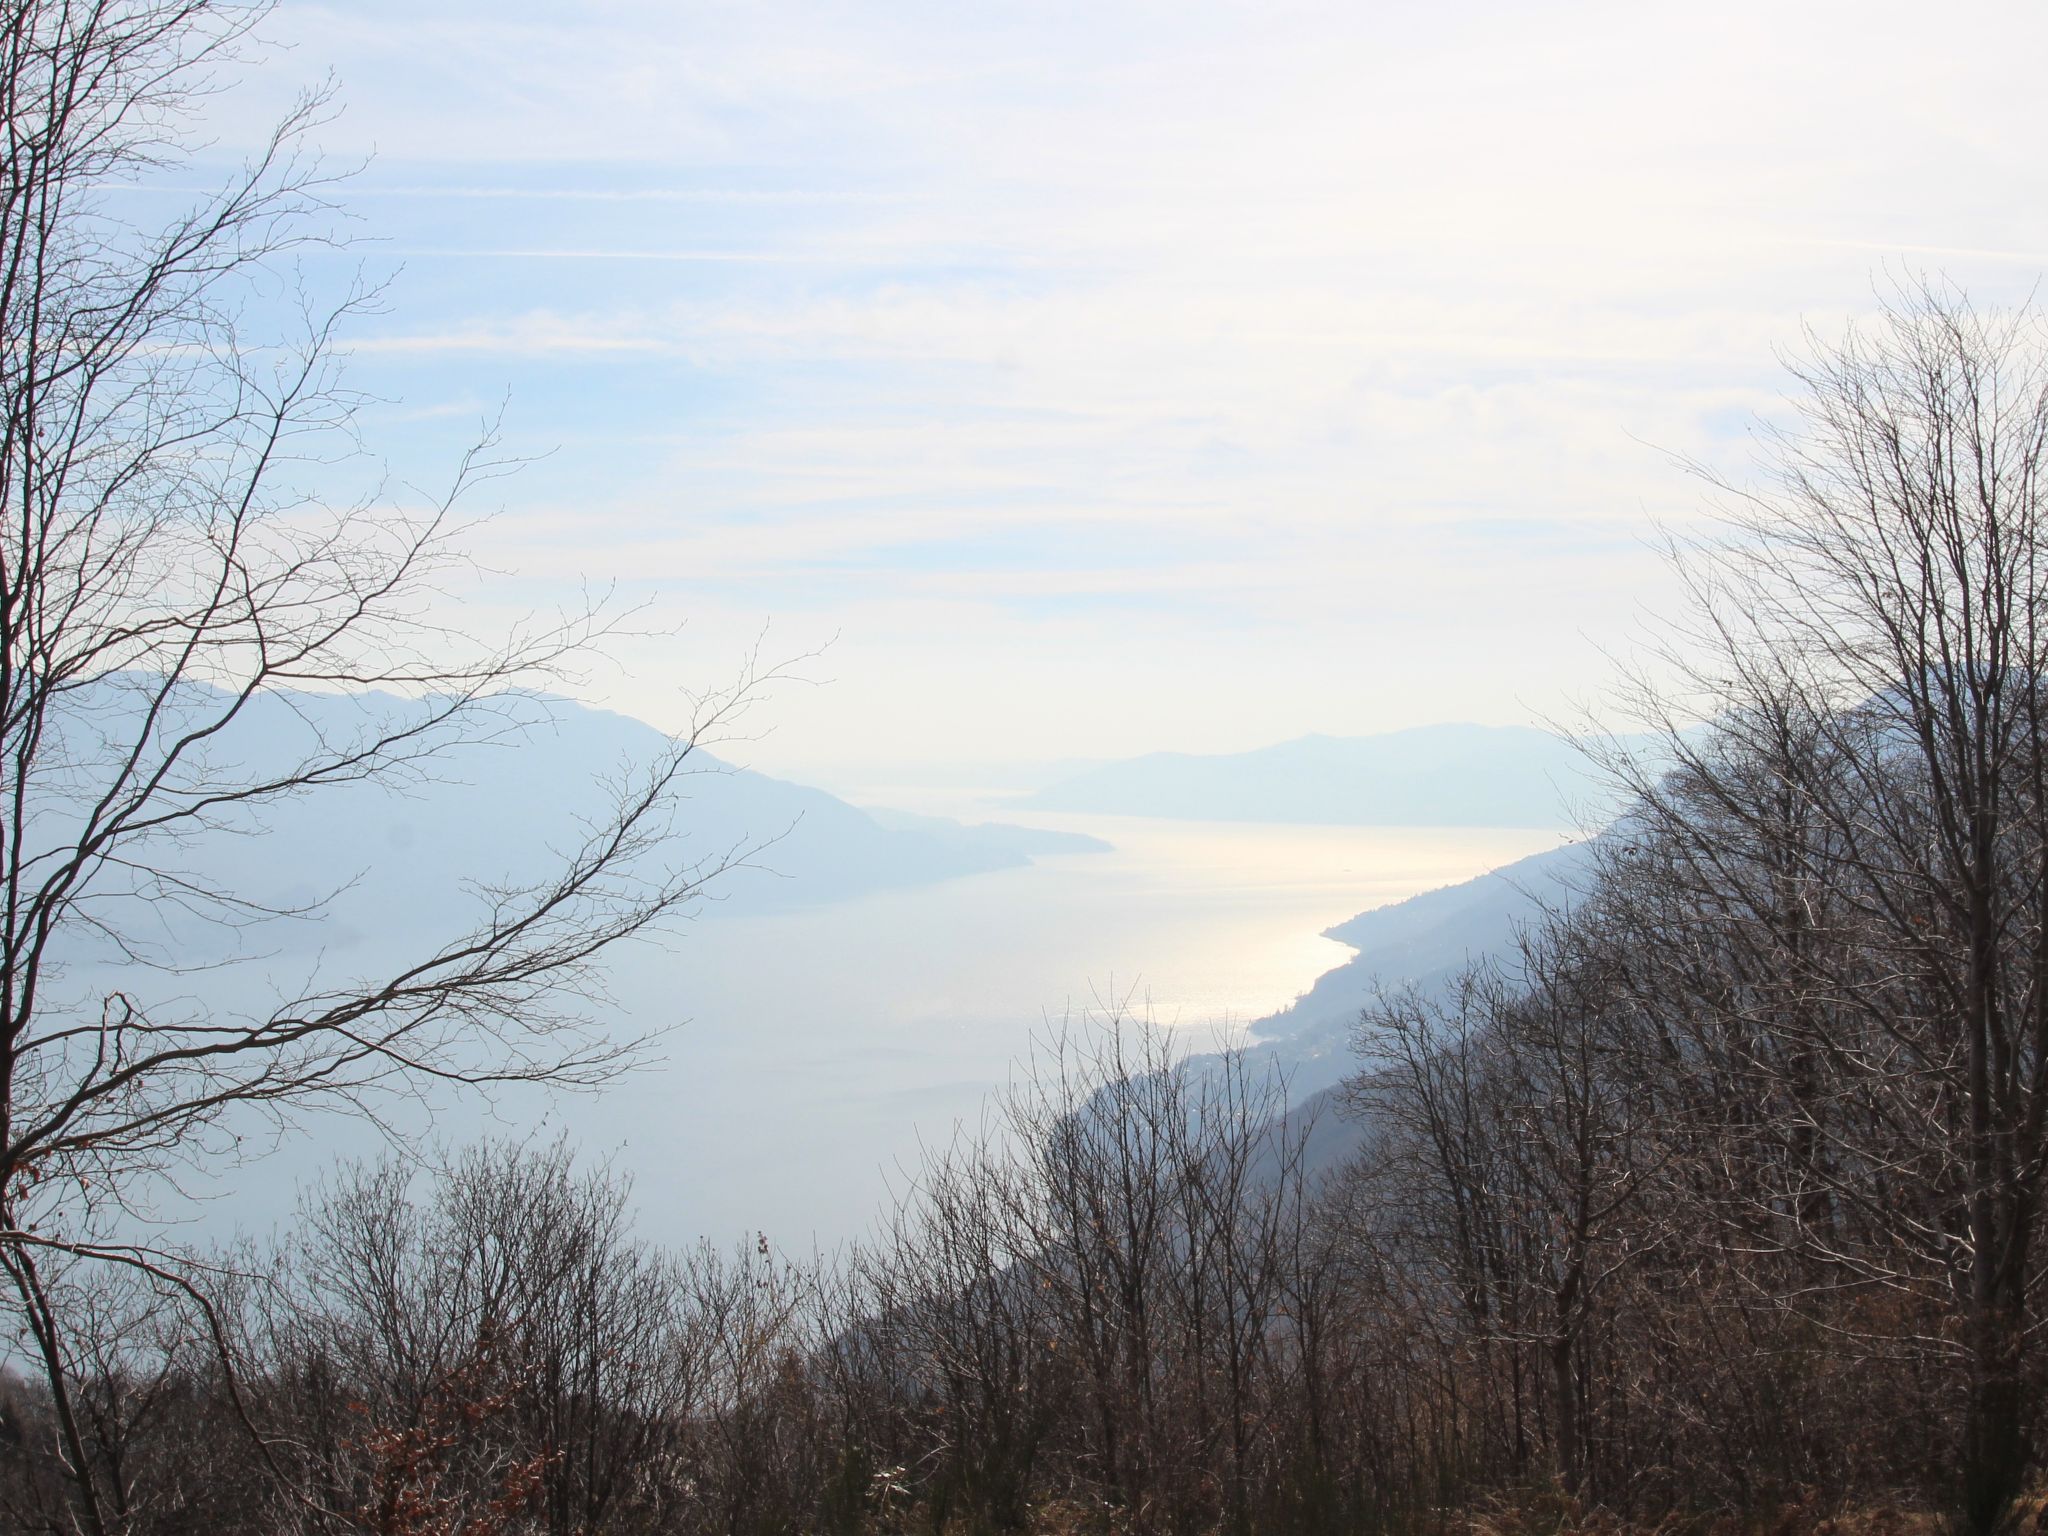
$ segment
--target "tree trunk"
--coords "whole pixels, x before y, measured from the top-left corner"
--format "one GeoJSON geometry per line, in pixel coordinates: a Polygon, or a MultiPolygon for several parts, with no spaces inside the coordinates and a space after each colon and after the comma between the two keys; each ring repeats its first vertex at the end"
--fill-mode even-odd
{"type": "Polygon", "coordinates": [[[1966,1529],[1975,1536],[1988,1536],[1997,1529],[2021,1490],[2026,1471],[2028,1394],[2022,1377],[2021,1320],[2010,1304],[1995,1302],[1973,1319],[1972,1359],[1961,1451],[1960,1482],[1961,1512],[1966,1529]]]}
{"type": "Polygon", "coordinates": [[[1576,1493],[1579,1487],[1581,1451],[1573,1340],[1568,1334],[1553,1339],[1549,1351],[1554,1401],[1557,1474],[1561,1485],[1568,1493],[1576,1493]]]}

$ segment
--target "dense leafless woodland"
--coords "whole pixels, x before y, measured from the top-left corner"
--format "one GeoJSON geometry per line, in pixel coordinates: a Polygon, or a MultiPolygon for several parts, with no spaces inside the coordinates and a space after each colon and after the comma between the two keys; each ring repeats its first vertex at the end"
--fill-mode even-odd
{"type": "MultiPolygon", "coordinates": [[[[599,1532],[1064,1528],[1167,1531],[1441,1530],[1501,1497],[1656,1516],[1823,1510],[1838,1505],[1947,1509],[1969,1488],[1979,1377],[1963,1183],[1934,1139],[1948,1063],[1909,1060],[1871,1026],[1836,1017],[1827,1041],[1770,1027],[1747,919],[1703,919],[1674,849],[1645,833],[1615,845],[1615,871],[1574,918],[1532,937],[1519,983],[1506,965],[1474,974],[1451,1003],[1388,999],[1355,1092],[1376,1133],[1358,1166],[1319,1176],[1301,1160],[1305,1129],[1242,1061],[1168,1061],[1132,1027],[1084,1024],[1040,1079],[1009,1094],[989,1135],[935,1159],[892,1225],[851,1253],[800,1264],[760,1247],[661,1254],[632,1238],[618,1186],[556,1145],[480,1148],[438,1172],[391,1164],[348,1171],[309,1199],[296,1234],[275,1252],[222,1255],[215,1297],[233,1340],[224,1360],[176,1293],[89,1268],[51,1278],[54,1305],[75,1322],[74,1390],[108,1528],[129,1531],[599,1532]]],[[[8,1405],[5,1498],[17,1529],[70,1530],[77,1494],[42,1391],[20,1380],[8,1405]]],[[[2000,1359],[2022,1412],[2041,1376],[2024,1312],[2000,1359]]]]}

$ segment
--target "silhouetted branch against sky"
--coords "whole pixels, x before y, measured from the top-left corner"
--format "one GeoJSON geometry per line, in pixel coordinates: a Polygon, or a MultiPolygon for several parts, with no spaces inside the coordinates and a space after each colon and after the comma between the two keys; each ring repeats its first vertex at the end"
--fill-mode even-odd
{"type": "MultiPolygon", "coordinates": [[[[262,998],[215,941],[288,914],[253,892],[207,884],[187,855],[207,835],[261,831],[276,807],[366,781],[409,781],[454,746],[502,737],[521,719],[521,703],[617,633],[619,605],[568,601],[489,632],[454,620],[448,583],[469,558],[458,503],[499,465],[492,440],[458,453],[440,493],[378,487],[354,500],[333,499],[334,470],[356,452],[362,402],[341,377],[336,331],[365,307],[359,285],[324,287],[304,261],[329,238],[333,184],[309,139],[330,114],[324,90],[299,95],[243,163],[214,175],[195,118],[232,80],[267,9],[177,0],[27,0],[8,9],[0,76],[8,123],[0,207],[0,766],[0,1247],[70,1439],[64,1367],[72,1345],[38,1271],[50,1252],[130,1263],[135,1223],[150,1221],[152,1179],[233,1157],[246,1136],[328,1105],[374,1115],[426,1084],[602,1083],[644,1052],[591,1005],[600,953],[677,915],[746,845],[680,859],[666,841],[698,736],[730,724],[773,673],[752,663],[728,690],[696,698],[689,730],[624,775],[552,867],[487,892],[469,930],[408,936],[417,950],[381,974],[262,998]],[[197,181],[146,212],[120,188],[197,181]],[[336,692],[361,701],[316,713],[306,702],[336,692]]],[[[90,1476],[80,1478],[86,1528],[101,1527],[90,1476]]],[[[315,889],[347,874],[308,871],[315,889]]]]}

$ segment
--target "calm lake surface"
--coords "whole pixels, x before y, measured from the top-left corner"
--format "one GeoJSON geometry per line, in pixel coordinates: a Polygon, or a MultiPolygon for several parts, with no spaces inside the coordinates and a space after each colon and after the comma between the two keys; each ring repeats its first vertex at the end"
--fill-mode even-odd
{"type": "Polygon", "coordinates": [[[1320,931],[1365,909],[1472,876],[1561,842],[1558,831],[1277,826],[1003,814],[1011,822],[1095,834],[1115,851],[1055,857],[1032,866],[772,916],[700,916],[673,946],[626,956],[614,975],[614,999],[639,1022],[670,1025],[662,1062],[593,1097],[501,1109],[510,1122],[564,1124],[578,1144],[633,1177],[646,1235],[669,1242],[763,1232],[789,1250],[832,1244],[866,1229],[926,1146],[978,1125],[984,1104],[1057,1021],[1123,1004],[1203,1045],[1283,1006],[1351,952],[1320,931]]]}

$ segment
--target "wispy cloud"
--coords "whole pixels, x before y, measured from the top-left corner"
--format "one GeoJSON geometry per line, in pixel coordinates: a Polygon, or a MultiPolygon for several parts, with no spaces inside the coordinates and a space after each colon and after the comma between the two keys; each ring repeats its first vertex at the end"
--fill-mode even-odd
{"type": "Polygon", "coordinates": [[[842,264],[844,259],[821,253],[810,254],[791,251],[743,251],[708,249],[626,249],[595,247],[537,248],[467,247],[418,247],[392,247],[387,254],[400,258],[424,258],[458,260],[530,260],[564,262],[643,262],[697,264],[842,264]]]}
{"type": "Polygon", "coordinates": [[[832,761],[857,733],[896,732],[892,760],[954,750],[1028,757],[1051,731],[1087,732],[1090,752],[1244,744],[1309,727],[1355,729],[1451,715],[1523,719],[1595,684],[1601,660],[1663,578],[1635,531],[1698,511],[1667,453],[1740,466],[1752,416],[1782,410],[1777,352],[1868,307],[1886,268],[1946,267],[1986,300],[2026,294],[2048,253],[2048,168],[2038,154],[2036,61],[2048,47],[2048,10],[1965,0],[1934,29],[1917,3],[1525,6],[1391,7],[1300,0],[949,5],[795,0],[769,9],[618,0],[580,9],[475,0],[368,0],[280,12],[298,46],[270,87],[338,65],[351,103],[335,148],[379,154],[354,196],[406,273],[356,351],[377,393],[443,399],[512,389],[512,429],[562,451],[507,487],[501,555],[538,587],[569,568],[674,592],[707,632],[749,633],[769,611],[844,640],[837,698],[777,736],[794,764],[832,761]]]}
{"type": "Polygon", "coordinates": [[[902,194],[823,188],[792,188],[788,189],[699,186],[644,186],[614,187],[570,184],[548,185],[499,184],[495,185],[394,184],[359,179],[348,191],[352,200],[387,198],[439,201],[560,202],[792,206],[881,205],[904,200],[902,194]]]}

